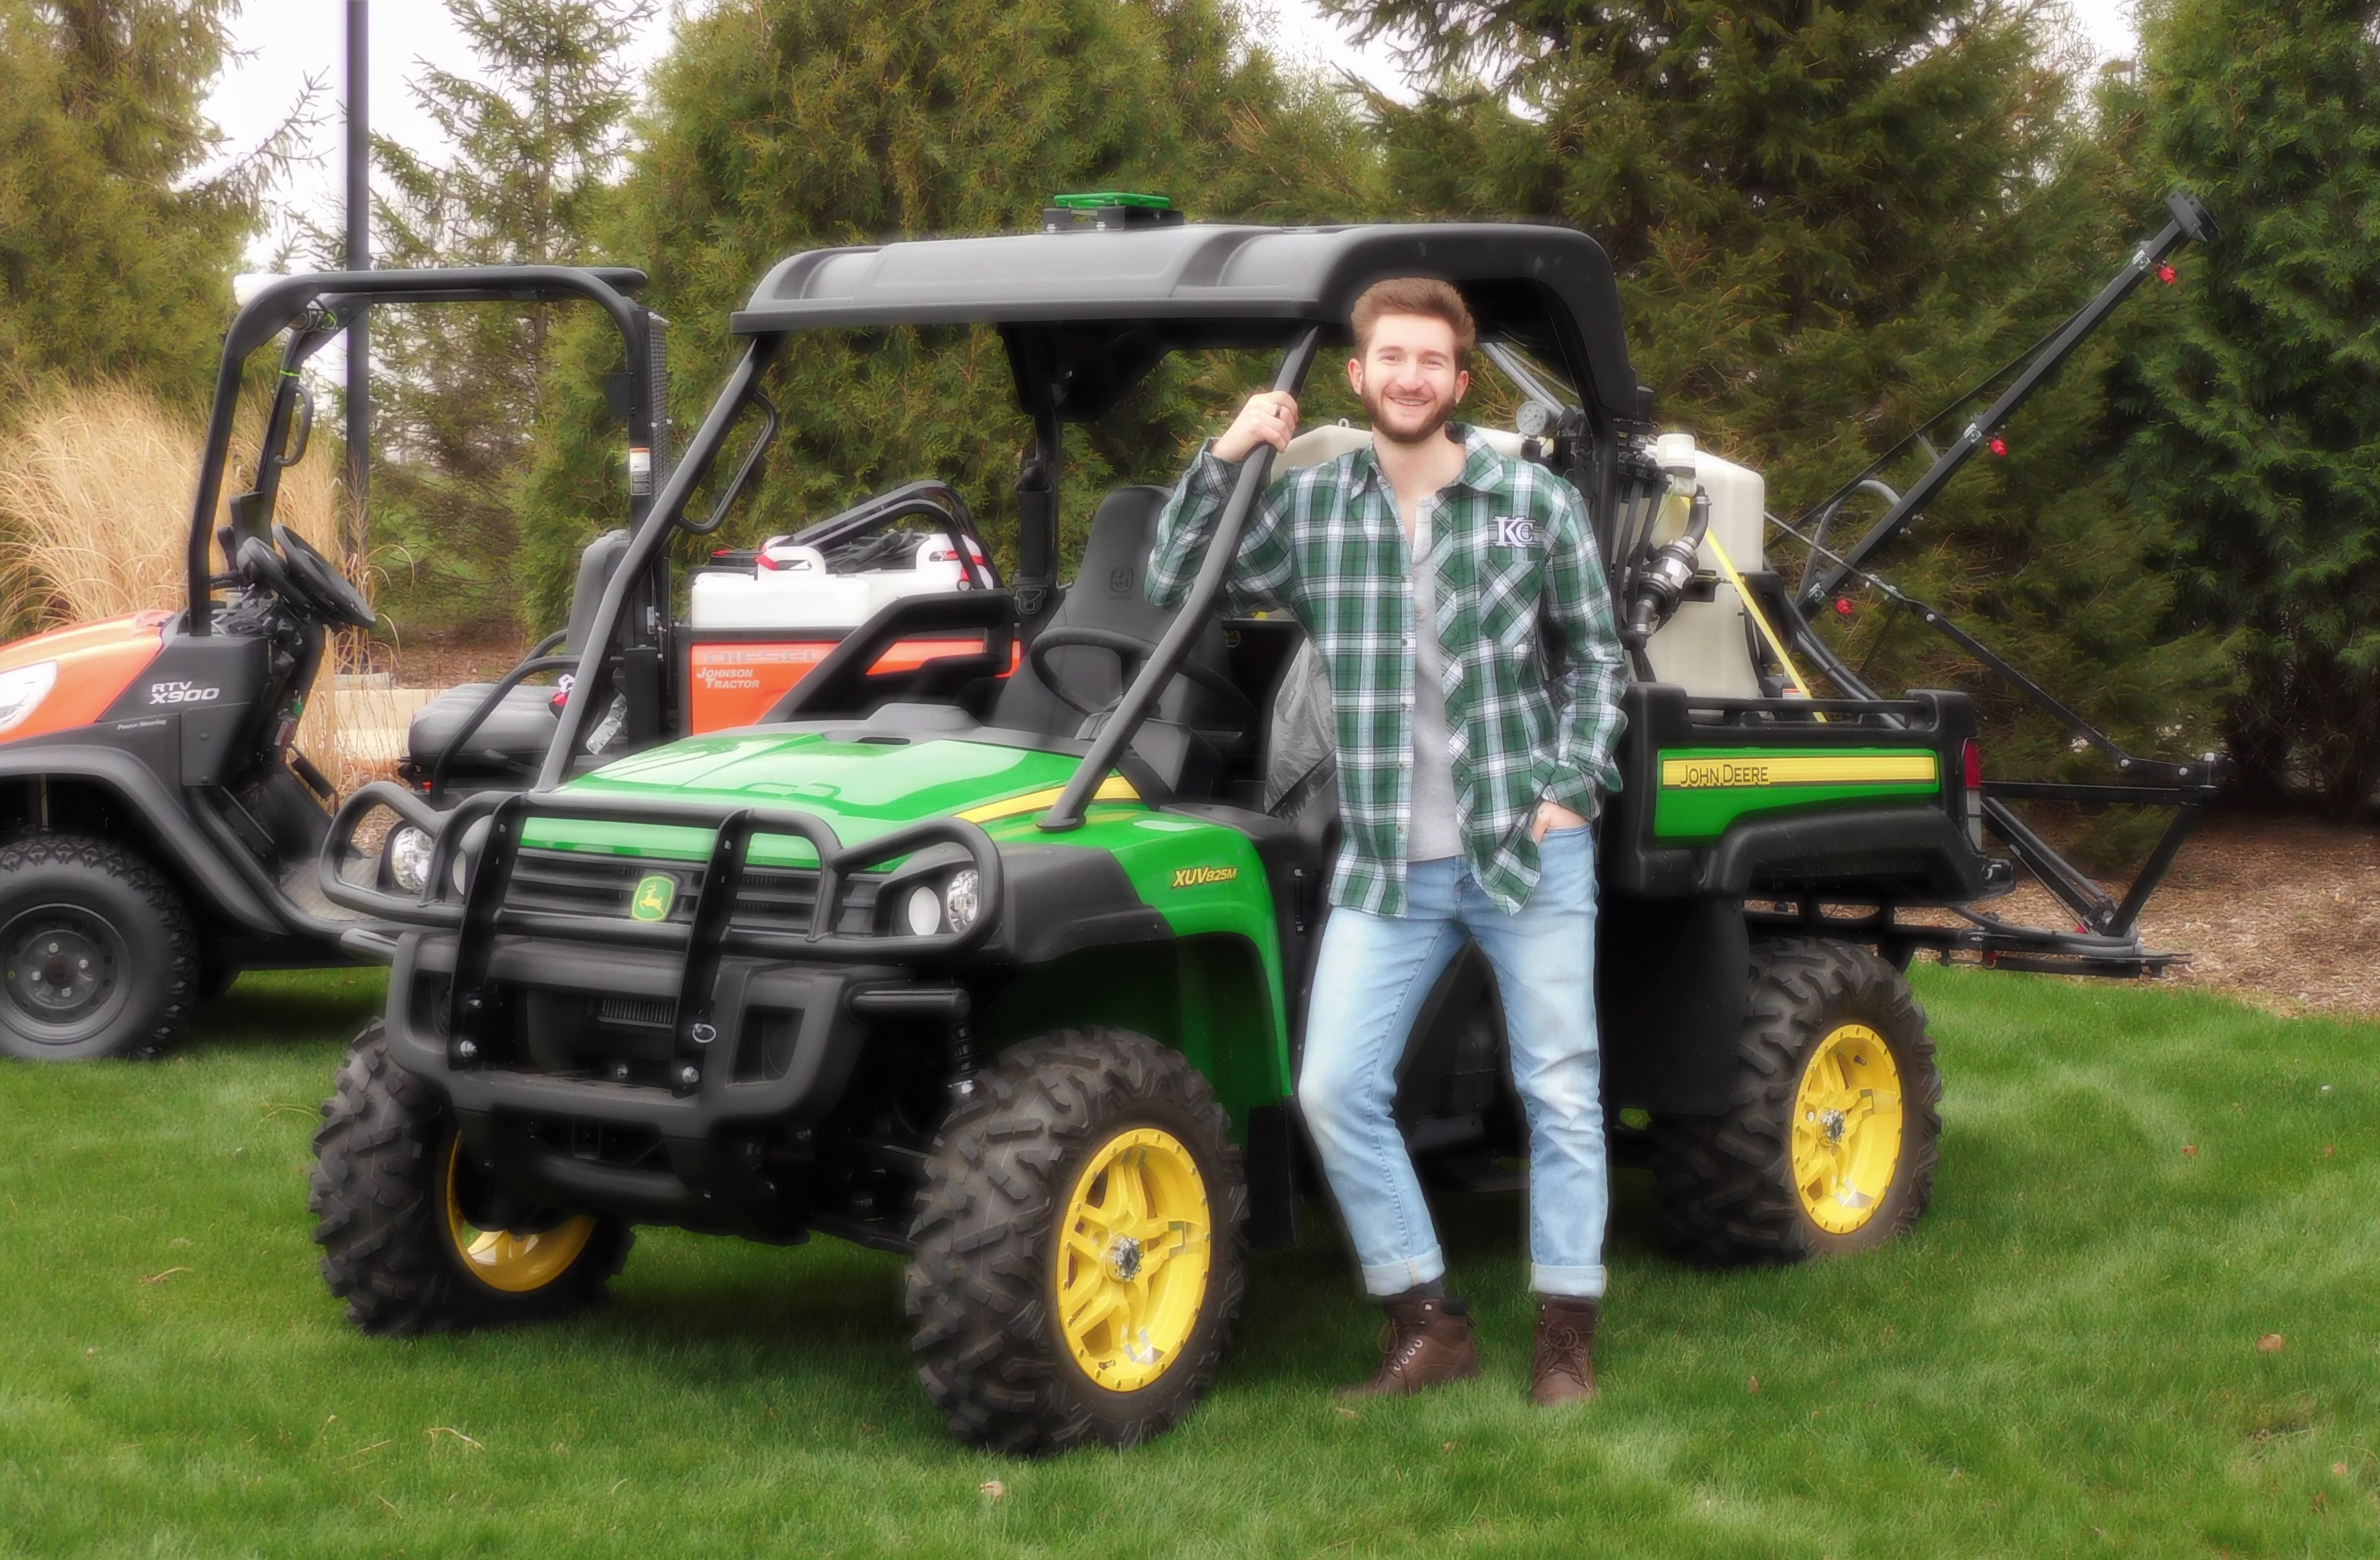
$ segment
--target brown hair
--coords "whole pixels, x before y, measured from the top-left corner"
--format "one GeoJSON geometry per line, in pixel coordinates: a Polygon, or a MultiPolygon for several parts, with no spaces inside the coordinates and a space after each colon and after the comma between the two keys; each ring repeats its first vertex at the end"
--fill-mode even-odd
{"type": "Polygon", "coordinates": [[[1386,279],[1368,287],[1358,297],[1352,310],[1351,323],[1358,356],[1367,353],[1372,329],[1381,317],[1391,314],[1419,315],[1441,320],[1452,329],[1456,339],[1456,367],[1464,369],[1476,341],[1476,327],[1468,308],[1456,289],[1445,281],[1430,277],[1410,276],[1386,279]]]}

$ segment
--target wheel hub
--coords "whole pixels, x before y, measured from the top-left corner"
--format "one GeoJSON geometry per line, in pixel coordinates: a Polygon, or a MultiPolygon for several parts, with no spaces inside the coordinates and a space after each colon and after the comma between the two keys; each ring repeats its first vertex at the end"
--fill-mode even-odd
{"type": "Polygon", "coordinates": [[[1062,1207],[1055,1267],[1055,1320],[1067,1351],[1087,1380],[1111,1392],[1133,1392],[1153,1383],[1184,1353],[1202,1316],[1212,1255],[1211,1221],[1203,1177],[1186,1145],[1162,1128],[1140,1127],[1119,1132],[1093,1151],[1062,1207]]]}
{"type": "Polygon", "coordinates": [[[85,917],[67,907],[51,907],[24,915],[0,937],[0,988],[5,988],[11,1005],[26,1018],[43,1026],[76,1024],[110,1006],[118,986],[121,969],[115,941],[104,925],[88,924],[85,917]]]}
{"type": "Polygon", "coordinates": [[[516,1220],[528,1227],[483,1229],[475,1223],[468,1207],[490,1199],[474,1196],[465,1183],[470,1178],[459,1135],[450,1140],[443,1178],[446,1222],[452,1246],[472,1277],[491,1288],[507,1294],[529,1294],[561,1278],[577,1259],[596,1232],[596,1220],[587,1214],[516,1220]]]}
{"type": "Polygon", "coordinates": [[[1111,1278],[1118,1282],[1128,1284],[1136,1279],[1142,1265],[1143,1254],[1140,1243],[1136,1238],[1127,1236],[1117,1236],[1111,1246],[1106,1260],[1107,1269],[1111,1278]]]}
{"type": "Polygon", "coordinates": [[[1828,1032],[1810,1051],[1796,1091],[1791,1133],[1791,1168],[1799,1200],[1812,1221],[1830,1234],[1848,1235],[1872,1220],[1891,1187],[1900,1157],[1903,1121],[1898,1066],[1882,1036],[1865,1025],[1844,1022],[1828,1032]]]}

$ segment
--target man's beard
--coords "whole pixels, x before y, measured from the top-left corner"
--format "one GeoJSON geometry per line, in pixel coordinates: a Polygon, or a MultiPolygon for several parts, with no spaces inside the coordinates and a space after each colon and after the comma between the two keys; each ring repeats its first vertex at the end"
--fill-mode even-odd
{"type": "Polygon", "coordinates": [[[1409,433],[1402,431],[1402,418],[1410,414],[1407,408],[1392,405],[1385,395],[1366,384],[1361,398],[1376,436],[1399,445],[1418,445],[1441,435],[1456,408],[1456,402],[1451,396],[1439,404],[1427,425],[1409,433]],[[1387,413],[1396,413],[1401,420],[1398,429],[1391,429],[1387,413]]]}

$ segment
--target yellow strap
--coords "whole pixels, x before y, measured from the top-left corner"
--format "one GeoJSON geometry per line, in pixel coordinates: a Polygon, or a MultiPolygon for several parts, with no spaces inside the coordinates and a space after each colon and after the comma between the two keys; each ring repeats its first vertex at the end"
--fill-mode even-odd
{"type": "MultiPolygon", "coordinates": [[[[1723,574],[1739,596],[1765,641],[1779,662],[1788,678],[1788,693],[1810,698],[1807,682],[1801,675],[1715,532],[1706,532],[1705,541],[1710,546],[1723,574]]],[[[1824,713],[1813,712],[1815,718],[1823,724],[1828,719],[1824,713]]]]}

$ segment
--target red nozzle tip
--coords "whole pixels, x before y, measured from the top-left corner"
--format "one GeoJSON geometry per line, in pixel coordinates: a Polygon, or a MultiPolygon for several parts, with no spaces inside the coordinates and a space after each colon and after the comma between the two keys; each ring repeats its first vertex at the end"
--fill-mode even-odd
{"type": "Polygon", "coordinates": [[[1838,597],[1834,603],[1834,610],[1839,615],[1847,616],[1851,615],[1852,612],[1852,604],[1848,597],[1838,597]]]}
{"type": "Polygon", "coordinates": [[[2178,278],[2176,269],[2171,264],[2161,264],[2155,274],[2162,284],[2168,286],[2174,285],[2178,278]]]}
{"type": "Polygon", "coordinates": [[[2008,446],[2004,439],[1998,436],[1994,436],[1988,442],[1986,446],[1990,454],[1997,457],[2004,457],[2008,452],[2008,446]]]}

